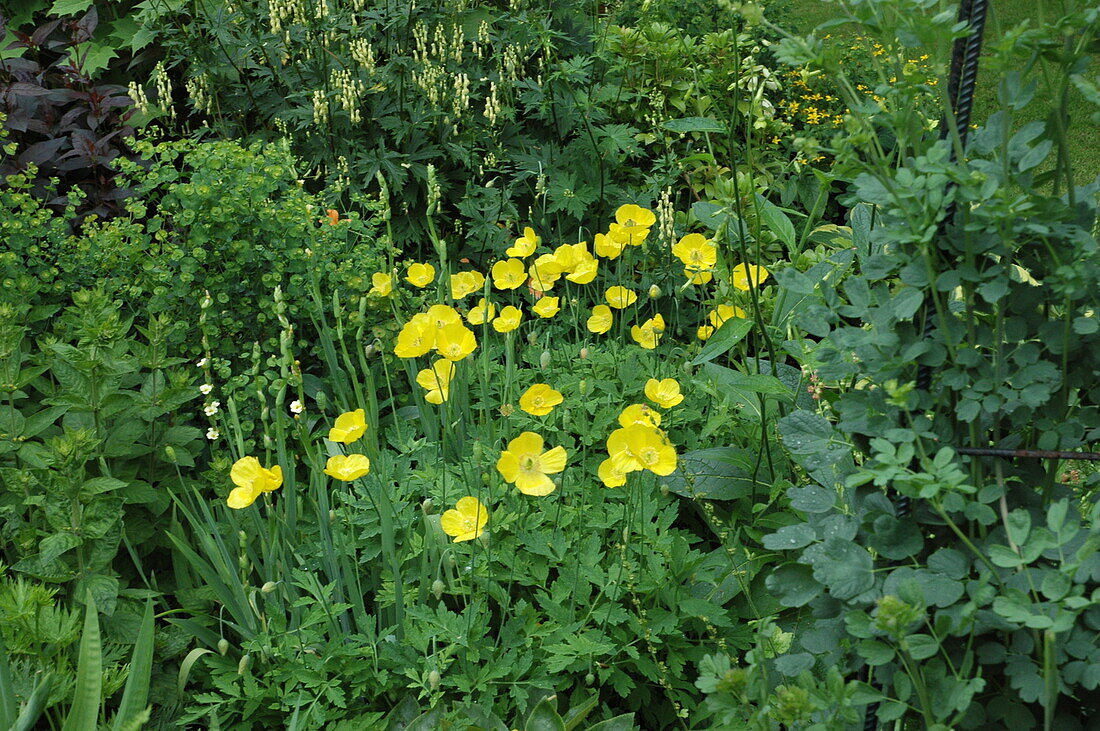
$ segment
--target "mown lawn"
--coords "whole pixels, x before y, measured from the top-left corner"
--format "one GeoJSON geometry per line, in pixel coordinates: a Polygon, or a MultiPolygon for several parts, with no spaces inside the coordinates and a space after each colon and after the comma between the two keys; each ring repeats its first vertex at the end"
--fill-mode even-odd
{"type": "MultiPolygon", "coordinates": [[[[1075,181],[1080,185],[1090,182],[1100,173],[1100,145],[1094,144],[1100,128],[1090,117],[1100,111],[1086,100],[1076,88],[1071,86],[1068,101],[1070,120],[1069,138],[1075,181]]],[[[1026,0],[1002,0],[990,5],[985,35],[985,41],[1003,36],[1004,32],[1025,20],[1029,20],[1033,28],[1053,20],[1054,10],[1026,0]]],[[[789,12],[784,13],[785,19],[799,32],[808,33],[822,23],[843,15],[840,4],[818,0],[789,0],[789,12]]],[[[1050,63],[1045,65],[1032,76],[1039,81],[1035,99],[1028,107],[1017,113],[1015,123],[1017,127],[1032,121],[1047,119],[1056,87],[1059,82],[1050,63]]],[[[973,122],[979,124],[999,108],[997,84],[993,81],[994,74],[987,63],[980,67],[975,94],[973,122]]],[[[830,27],[826,32],[836,35],[857,33],[854,24],[830,27]]],[[[1040,170],[1051,169],[1054,161],[1053,154],[1040,170]]],[[[1089,76],[1095,76],[1097,67],[1094,60],[1089,76]]]]}

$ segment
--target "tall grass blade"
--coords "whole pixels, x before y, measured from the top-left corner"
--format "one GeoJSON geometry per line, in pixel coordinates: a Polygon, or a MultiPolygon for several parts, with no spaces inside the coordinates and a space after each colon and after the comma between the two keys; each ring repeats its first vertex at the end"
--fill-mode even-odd
{"type": "Polygon", "coordinates": [[[22,710],[11,726],[9,731],[30,731],[36,727],[39,718],[45,709],[45,705],[53,689],[53,676],[52,672],[47,672],[37,683],[22,710]]]}
{"type": "Polygon", "coordinates": [[[118,711],[112,727],[114,731],[122,731],[144,712],[148,720],[147,705],[152,666],[154,638],[153,604],[149,599],[142,621],[131,658],[129,672],[118,711]]]}
{"type": "Polygon", "coordinates": [[[102,650],[98,614],[93,597],[90,592],[87,598],[85,622],[80,644],[74,693],[71,707],[61,731],[96,731],[102,690],[102,650]]]}
{"type": "Polygon", "coordinates": [[[6,648],[0,636],[0,728],[10,728],[13,724],[18,712],[18,706],[12,681],[9,661],[6,648]]]}

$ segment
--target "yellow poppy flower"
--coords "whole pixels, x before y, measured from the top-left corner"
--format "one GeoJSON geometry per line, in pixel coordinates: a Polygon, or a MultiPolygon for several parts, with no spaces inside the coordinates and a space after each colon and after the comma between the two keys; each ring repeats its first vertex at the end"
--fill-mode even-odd
{"type": "Polygon", "coordinates": [[[231,468],[230,477],[236,487],[232,490],[227,498],[227,506],[233,509],[242,509],[251,505],[260,494],[272,491],[280,487],[283,481],[281,466],[275,465],[268,469],[263,467],[255,457],[248,456],[237,460],[231,468]]]}
{"type": "Polygon", "coordinates": [[[673,377],[660,380],[652,378],[647,381],[645,388],[645,393],[648,398],[662,408],[666,409],[677,405],[683,401],[683,396],[678,382],[673,377]]]}
{"type": "Polygon", "coordinates": [[[449,387],[457,370],[454,363],[444,358],[436,360],[431,368],[420,370],[415,381],[426,391],[425,400],[429,403],[438,405],[448,400],[449,396],[449,387]]]}
{"type": "Polygon", "coordinates": [[[587,284],[594,280],[597,275],[599,264],[598,260],[586,251],[584,255],[566,276],[566,279],[577,284],[587,284]]]}
{"type": "Polygon", "coordinates": [[[654,225],[656,221],[656,216],[651,210],[632,204],[621,205],[616,211],[615,214],[616,223],[621,226],[628,227],[648,228],[654,225]]]}
{"type": "Polygon", "coordinates": [[[482,535],[489,519],[488,509],[473,496],[467,496],[458,500],[455,508],[445,511],[441,517],[441,526],[445,533],[453,538],[453,542],[461,542],[475,539],[482,535]]]}
{"type": "Polygon", "coordinates": [[[513,290],[518,288],[526,282],[527,278],[526,268],[522,260],[515,258],[511,258],[506,260],[498,261],[491,267],[491,274],[494,286],[498,289],[505,290],[513,290]]]}
{"type": "Polygon", "coordinates": [[[560,297],[543,296],[532,306],[532,310],[542,318],[549,318],[560,312],[560,297]]]}
{"type": "Polygon", "coordinates": [[[543,453],[544,439],[536,433],[527,431],[510,441],[507,450],[503,451],[497,463],[497,469],[506,481],[513,484],[524,494],[536,496],[544,496],[553,492],[557,487],[548,475],[564,471],[567,460],[567,454],[564,448],[559,446],[543,453]]]}
{"type": "Polygon", "coordinates": [[[647,239],[650,229],[637,226],[625,226],[615,223],[609,224],[608,237],[621,246],[639,246],[647,239]]]}
{"type": "Polygon", "coordinates": [[[388,296],[392,293],[393,279],[392,274],[379,272],[372,274],[372,287],[369,293],[384,297],[388,296]]]}
{"type": "Polygon", "coordinates": [[[672,252],[690,271],[699,271],[713,269],[717,262],[717,247],[702,234],[690,233],[681,238],[672,248],[672,252]]]}
{"type": "Polygon", "coordinates": [[[768,279],[769,273],[765,268],[755,265],[737,264],[731,272],[732,285],[737,289],[743,291],[747,291],[754,286],[758,286],[768,279]]]}
{"type": "Polygon", "coordinates": [[[616,469],[626,473],[646,469],[658,475],[665,476],[676,470],[677,456],[675,450],[658,430],[644,425],[636,424],[613,431],[607,442],[608,452],[616,469]]]}
{"type": "Polygon", "coordinates": [[[637,299],[637,295],[633,290],[619,285],[615,285],[607,289],[605,294],[605,298],[609,306],[616,309],[623,309],[635,303],[637,299]]]}
{"type": "Polygon", "coordinates": [[[452,323],[437,331],[435,347],[438,353],[444,358],[451,361],[458,361],[463,359],[475,350],[477,346],[476,337],[472,330],[460,323],[452,323]]]}
{"type": "Polygon", "coordinates": [[[601,462],[598,468],[598,476],[605,486],[609,488],[624,486],[626,482],[626,473],[616,468],[613,460],[610,456],[601,462]]]}
{"type": "Polygon", "coordinates": [[[661,422],[661,416],[659,412],[645,404],[632,404],[624,409],[618,417],[618,422],[622,427],[626,427],[638,424],[655,428],[659,426],[661,422]]]}
{"type": "Polygon", "coordinates": [[[709,325],[703,325],[698,327],[697,332],[697,337],[702,341],[706,341],[713,335],[715,328],[709,325]]]}
{"type": "Polygon", "coordinates": [[[337,417],[333,427],[329,431],[328,440],[338,443],[350,444],[362,437],[368,427],[366,422],[364,409],[359,409],[344,413],[337,417]]]}
{"type": "Polygon", "coordinates": [[[404,325],[397,338],[394,351],[397,356],[403,358],[417,357],[426,354],[434,347],[436,338],[436,327],[424,312],[415,315],[404,325]]]}
{"type": "Polygon", "coordinates": [[[467,319],[470,324],[476,325],[480,325],[492,320],[495,315],[496,309],[494,305],[485,298],[481,298],[478,305],[470,310],[467,315],[467,319]]]}
{"type": "Polygon", "coordinates": [[[551,413],[554,407],[562,403],[564,399],[562,394],[548,385],[542,383],[531,385],[519,399],[520,408],[529,414],[536,416],[543,416],[551,413]]]}
{"type": "Polygon", "coordinates": [[[518,328],[522,319],[522,310],[510,305],[503,308],[497,317],[492,321],[492,325],[495,331],[503,333],[510,332],[518,328]]]}
{"type": "Polygon", "coordinates": [[[607,332],[611,329],[613,322],[613,313],[608,305],[601,304],[593,307],[591,316],[587,319],[587,327],[589,331],[598,334],[602,334],[607,332]]]}
{"type": "Polygon", "coordinates": [[[415,286],[421,288],[425,287],[434,281],[435,275],[435,269],[430,263],[414,263],[407,268],[406,273],[406,280],[415,286]]]}
{"type": "Polygon", "coordinates": [[[370,460],[363,454],[351,454],[349,455],[336,455],[328,457],[324,473],[338,480],[345,481],[353,481],[369,473],[370,467],[370,460]]]}
{"type": "Polygon", "coordinates": [[[746,314],[742,308],[726,304],[721,304],[709,312],[707,318],[709,323],[716,329],[721,326],[724,322],[735,317],[740,318],[745,318],[746,314]]]}
{"type": "Polygon", "coordinates": [[[424,313],[416,315],[413,319],[421,317],[437,332],[447,326],[457,324],[462,325],[462,317],[456,309],[448,305],[440,304],[429,306],[429,309],[424,313]]]}
{"type": "Polygon", "coordinates": [[[635,325],[631,327],[631,335],[635,342],[644,348],[649,349],[654,349],[659,342],[662,334],[665,329],[665,323],[661,314],[658,314],[639,325],[635,325]]]}
{"type": "Polygon", "coordinates": [[[519,257],[524,258],[531,255],[535,251],[541,240],[531,227],[525,227],[523,236],[516,239],[513,246],[508,248],[505,253],[510,257],[519,257]]]}
{"type": "Polygon", "coordinates": [[[624,244],[618,242],[611,238],[609,234],[596,233],[594,239],[594,250],[597,255],[612,260],[621,255],[624,249],[624,244]]]}
{"type": "Polygon", "coordinates": [[[531,286],[542,293],[551,289],[561,276],[563,272],[553,254],[543,254],[532,263],[528,270],[531,286]]]}
{"type": "Polygon", "coordinates": [[[452,299],[459,300],[483,288],[485,281],[484,275],[476,271],[467,271],[451,275],[450,278],[450,286],[452,299]]]}

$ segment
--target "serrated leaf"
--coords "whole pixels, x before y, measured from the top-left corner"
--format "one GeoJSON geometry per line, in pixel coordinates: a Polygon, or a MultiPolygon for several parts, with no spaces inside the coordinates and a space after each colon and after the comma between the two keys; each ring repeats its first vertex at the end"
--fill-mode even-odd
{"type": "Polygon", "coordinates": [[[85,11],[93,5],[93,0],[56,0],[50,8],[47,14],[55,16],[65,16],[77,14],[85,11]]]}

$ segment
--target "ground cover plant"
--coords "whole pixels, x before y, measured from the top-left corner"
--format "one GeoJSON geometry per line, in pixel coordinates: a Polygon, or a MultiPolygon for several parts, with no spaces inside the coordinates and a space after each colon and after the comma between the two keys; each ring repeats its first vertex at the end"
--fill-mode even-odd
{"type": "Polygon", "coordinates": [[[1068,1],[1043,29],[1015,28],[988,46],[1000,108],[971,128],[947,94],[952,43],[971,32],[952,6],[930,0],[864,0],[843,5],[852,34],[791,35],[780,22],[792,4],[577,3],[199,2],[80,2],[27,10],[6,53],[27,78],[0,79],[4,109],[0,234],[0,724],[16,728],[634,729],[1085,728],[1096,711],[1100,516],[1096,496],[1100,180],[1082,176],[1067,102],[1050,105],[1047,125],[1032,120],[1038,68],[1052,89],[1087,91],[1100,8],[1068,1]],[[84,174],[62,177],[28,130],[57,130],[50,79],[91,42],[99,64],[71,84],[116,83],[122,62],[151,76],[117,91],[117,154],[95,167],[111,205],[100,208],[84,174]],[[61,41],[66,22],[90,38],[61,41]]]}

